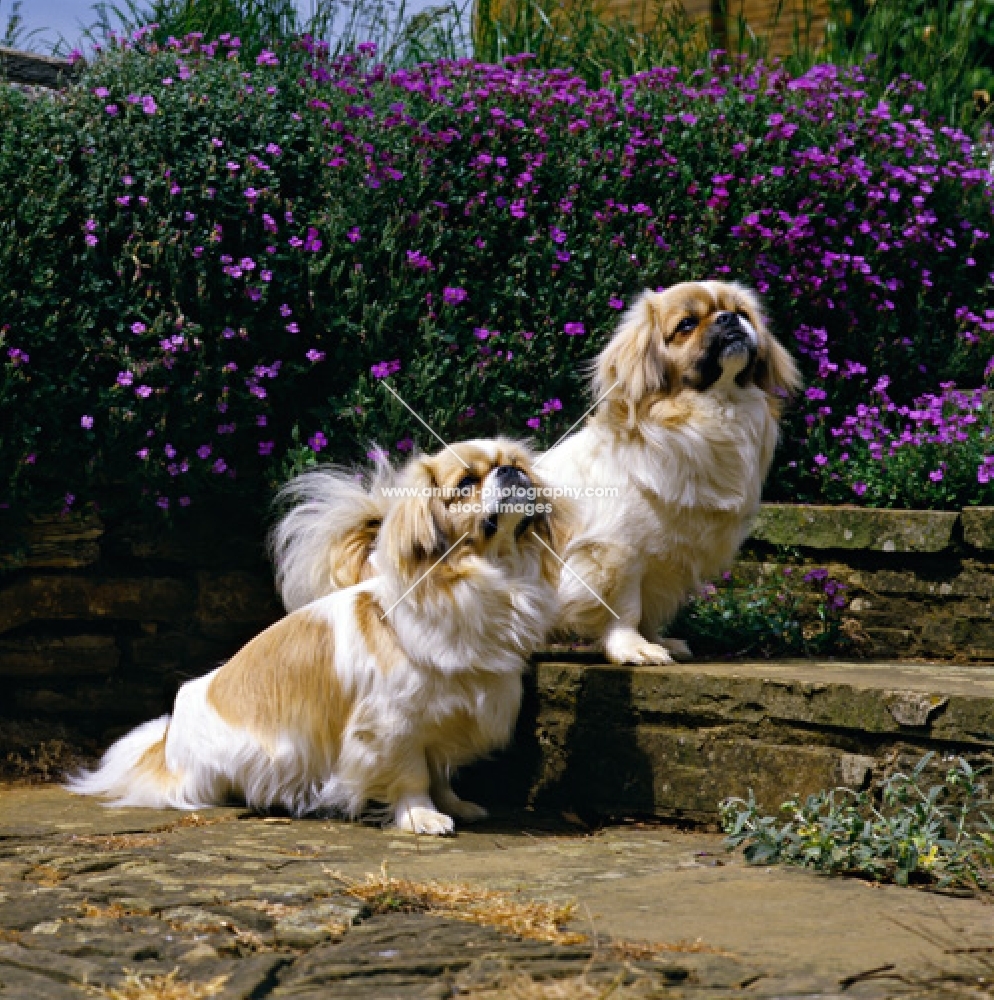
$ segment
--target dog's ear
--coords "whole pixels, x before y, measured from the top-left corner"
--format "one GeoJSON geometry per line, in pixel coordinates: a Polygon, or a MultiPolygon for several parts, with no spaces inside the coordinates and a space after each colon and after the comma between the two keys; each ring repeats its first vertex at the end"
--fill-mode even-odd
{"type": "Polygon", "coordinates": [[[803,386],[802,377],[795,361],[788,351],[769,333],[764,323],[758,332],[759,342],[754,377],[755,384],[774,402],[779,410],[783,402],[795,395],[803,386]]]}
{"type": "Polygon", "coordinates": [[[671,393],[678,388],[675,366],[667,356],[660,303],[658,293],[646,290],[621,319],[618,329],[596,360],[593,388],[597,398],[604,397],[611,401],[625,404],[627,426],[635,427],[638,404],[650,394],[671,393]]]}
{"type": "Polygon", "coordinates": [[[437,492],[437,484],[428,458],[422,457],[413,460],[400,479],[396,496],[391,504],[380,529],[377,548],[391,565],[406,577],[412,575],[426,560],[438,558],[445,551],[444,508],[437,492]]]}

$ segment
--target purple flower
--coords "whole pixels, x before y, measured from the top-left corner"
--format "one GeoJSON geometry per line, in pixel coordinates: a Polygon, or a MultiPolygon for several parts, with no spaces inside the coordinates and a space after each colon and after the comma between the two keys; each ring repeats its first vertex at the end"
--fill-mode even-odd
{"type": "Polygon", "coordinates": [[[158,108],[154,99],[150,94],[142,98],[142,110],[147,115],[156,115],[158,108]]]}
{"type": "Polygon", "coordinates": [[[228,469],[226,462],[223,458],[220,457],[213,463],[211,471],[215,474],[222,474],[228,469]]]}
{"type": "Polygon", "coordinates": [[[818,453],[820,454],[815,455],[813,460],[817,466],[822,467],[828,464],[828,458],[824,454],[818,453]]]}
{"type": "Polygon", "coordinates": [[[131,333],[138,335],[146,332],[147,328],[145,324],[140,321],[137,321],[132,324],[131,329],[131,333]]]}
{"type": "Polygon", "coordinates": [[[11,364],[15,367],[19,367],[28,363],[30,359],[29,354],[19,348],[12,347],[8,349],[8,357],[11,364]]]}
{"type": "Polygon", "coordinates": [[[379,448],[375,448],[367,451],[366,455],[367,459],[376,463],[389,461],[389,454],[384,450],[379,448]]]}
{"type": "Polygon", "coordinates": [[[608,302],[609,307],[616,310],[620,310],[624,308],[625,305],[624,300],[616,296],[612,296],[608,302]]]}
{"type": "Polygon", "coordinates": [[[197,454],[200,459],[204,460],[208,459],[212,452],[212,448],[210,445],[204,444],[197,449],[197,454]]]}
{"type": "Polygon", "coordinates": [[[261,66],[279,66],[279,60],[275,53],[265,49],[260,52],[256,59],[256,65],[261,66]]]}
{"type": "Polygon", "coordinates": [[[110,95],[110,91],[105,87],[100,87],[94,88],[93,93],[96,97],[102,99],[106,98],[110,95]]]}
{"type": "Polygon", "coordinates": [[[268,456],[272,454],[274,447],[274,442],[270,440],[271,441],[260,441],[258,444],[258,454],[261,456],[268,456]]]}
{"type": "Polygon", "coordinates": [[[110,116],[113,117],[118,115],[119,111],[118,105],[114,104],[109,104],[105,106],[105,113],[110,116]]]}
{"type": "Polygon", "coordinates": [[[530,429],[536,430],[541,427],[541,418],[536,416],[526,420],[526,424],[530,429]]]}
{"type": "Polygon", "coordinates": [[[396,445],[397,450],[403,452],[410,452],[414,446],[413,440],[409,438],[405,438],[398,441],[396,445]]]}
{"type": "Polygon", "coordinates": [[[496,335],[498,331],[492,331],[484,327],[476,327],[473,332],[475,338],[481,341],[485,341],[492,336],[496,335]]]}
{"type": "Polygon", "coordinates": [[[317,431],[313,436],[308,439],[308,444],[312,451],[318,453],[328,445],[328,440],[322,431],[317,431]]]}
{"type": "Polygon", "coordinates": [[[83,415],[80,419],[80,425],[83,429],[90,430],[94,425],[94,419],[92,415],[83,415]]]}
{"type": "Polygon", "coordinates": [[[568,336],[581,336],[585,334],[585,328],[583,322],[569,322],[564,325],[564,333],[568,336]]]}
{"type": "Polygon", "coordinates": [[[460,287],[456,287],[446,286],[443,290],[443,302],[448,305],[457,305],[463,302],[468,298],[468,294],[466,290],[460,287]]]}
{"type": "Polygon", "coordinates": [[[266,153],[272,156],[278,157],[282,155],[281,147],[274,143],[270,142],[265,148],[266,153]]]}
{"type": "Polygon", "coordinates": [[[280,307],[280,313],[282,317],[286,318],[292,315],[292,309],[287,303],[283,303],[280,307]]]}
{"type": "Polygon", "coordinates": [[[116,384],[125,387],[129,386],[133,384],[134,376],[132,372],[126,370],[118,373],[116,384]]]}
{"type": "Polygon", "coordinates": [[[357,227],[352,227],[347,234],[347,239],[353,244],[357,242],[361,239],[361,230],[357,227]]]}
{"type": "Polygon", "coordinates": [[[141,383],[135,390],[135,394],[140,398],[144,399],[149,397],[152,393],[152,387],[141,383]]]}
{"type": "Polygon", "coordinates": [[[305,357],[313,363],[319,362],[325,359],[327,353],[314,349],[307,350],[305,357]]]}
{"type": "Polygon", "coordinates": [[[295,334],[299,333],[299,326],[297,322],[292,322],[286,325],[286,330],[288,333],[295,334]]]}
{"type": "Polygon", "coordinates": [[[401,366],[399,359],[395,359],[392,361],[384,361],[370,367],[370,370],[375,379],[384,379],[396,373],[400,370],[401,366]]]}
{"type": "Polygon", "coordinates": [[[434,270],[434,265],[429,258],[419,251],[407,251],[406,256],[408,265],[419,270],[430,271],[434,270]]]}

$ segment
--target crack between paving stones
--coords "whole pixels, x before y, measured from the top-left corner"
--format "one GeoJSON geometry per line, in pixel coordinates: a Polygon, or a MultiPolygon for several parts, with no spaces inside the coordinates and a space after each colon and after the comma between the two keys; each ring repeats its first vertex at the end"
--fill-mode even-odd
{"type": "Polygon", "coordinates": [[[295,960],[288,957],[275,964],[270,968],[261,982],[255,986],[251,993],[247,994],[246,1000],[264,1000],[274,992],[281,984],[281,974],[284,970],[292,967],[295,960]]]}

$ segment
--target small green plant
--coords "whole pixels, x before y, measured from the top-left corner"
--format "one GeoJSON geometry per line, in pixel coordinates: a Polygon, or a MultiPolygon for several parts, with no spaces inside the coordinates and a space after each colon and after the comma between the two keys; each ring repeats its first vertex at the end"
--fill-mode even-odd
{"type": "Polygon", "coordinates": [[[738,580],[727,572],[718,585],[708,584],[684,609],[672,627],[673,633],[686,639],[696,651],[715,655],[779,657],[824,655],[848,649],[853,643],[845,630],[841,613],[845,605],[844,585],[830,576],[827,570],[819,568],[803,572],[797,567],[775,567],[752,582],[738,580]]]}
{"type": "Polygon", "coordinates": [[[980,779],[990,768],[975,769],[963,758],[952,759],[942,779],[929,785],[929,773],[936,754],[927,753],[908,774],[896,773],[887,778],[877,794],[840,787],[783,803],[780,810],[791,818],[784,822],[763,813],[751,790],[747,799],[728,798],[719,805],[728,850],[744,847],[744,856],[750,864],[784,864],[810,868],[829,875],[857,875],[877,881],[945,887],[990,888],[994,872],[994,822],[987,811],[992,804],[986,783],[980,779]]]}

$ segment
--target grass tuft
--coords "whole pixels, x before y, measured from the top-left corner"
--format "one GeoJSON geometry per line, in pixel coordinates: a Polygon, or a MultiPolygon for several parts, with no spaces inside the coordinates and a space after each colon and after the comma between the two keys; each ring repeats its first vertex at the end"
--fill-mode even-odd
{"type": "Polygon", "coordinates": [[[90,991],[93,995],[107,998],[107,1000],[205,1000],[212,997],[220,996],[229,977],[225,974],[205,982],[190,982],[179,978],[179,970],[175,969],[167,975],[146,974],[126,969],[124,981],[118,986],[110,987],[93,987],[90,991]]]}
{"type": "Polygon", "coordinates": [[[385,863],[379,874],[367,874],[364,881],[353,879],[337,871],[326,869],[327,873],[342,884],[348,894],[366,903],[374,913],[406,912],[445,917],[494,928],[524,938],[564,945],[587,943],[587,936],[565,928],[576,914],[576,903],[558,904],[513,898],[495,891],[462,883],[431,881],[422,882],[389,876],[385,863]]]}

